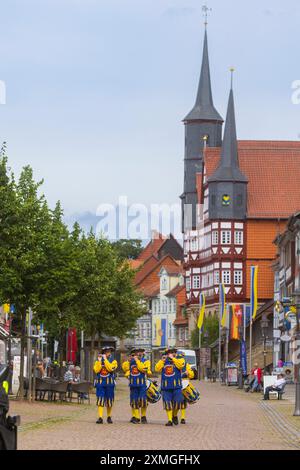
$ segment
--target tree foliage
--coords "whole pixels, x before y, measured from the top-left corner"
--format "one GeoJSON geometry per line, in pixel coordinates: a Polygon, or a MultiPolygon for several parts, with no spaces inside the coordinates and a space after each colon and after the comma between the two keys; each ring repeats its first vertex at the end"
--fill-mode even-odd
{"type": "Polygon", "coordinates": [[[92,232],[85,235],[77,223],[70,231],[63,221],[63,211],[59,201],[53,210],[49,208],[45,197],[41,192],[43,181],[35,182],[32,169],[28,166],[23,169],[17,183],[7,164],[4,147],[0,156],[0,255],[1,259],[0,280],[0,303],[13,303],[16,308],[16,317],[19,322],[21,334],[21,379],[23,375],[23,365],[26,325],[26,313],[29,308],[33,310],[35,323],[43,322],[52,337],[62,340],[68,327],[82,328],[88,335],[103,334],[124,337],[135,325],[136,319],[144,313],[143,302],[134,286],[133,279],[134,273],[124,258],[137,256],[140,248],[140,241],[113,243],[95,236],[92,232]]]}

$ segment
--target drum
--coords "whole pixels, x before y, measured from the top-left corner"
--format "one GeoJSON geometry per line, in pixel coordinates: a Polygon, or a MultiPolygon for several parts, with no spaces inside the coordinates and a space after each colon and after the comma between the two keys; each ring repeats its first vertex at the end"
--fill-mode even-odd
{"type": "Polygon", "coordinates": [[[200,394],[198,390],[187,380],[183,380],[182,383],[182,393],[185,399],[189,404],[193,404],[197,402],[200,398],[200,394]]]}
{"type": "Polygon", "coordinates": [[[158,402],[161,398],[161,393],[160,388],[155,385],[151,380],[147,380],[147,401],[152,404],[154,404],[158,402]]]}

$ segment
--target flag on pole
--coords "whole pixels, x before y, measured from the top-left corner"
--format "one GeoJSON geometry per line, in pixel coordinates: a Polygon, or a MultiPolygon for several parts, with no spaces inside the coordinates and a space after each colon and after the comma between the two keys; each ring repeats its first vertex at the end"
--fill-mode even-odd
{"type": "Polygon", "coordinates": [[[223,284],[220,284],[219,288],[220,306],[220,312],[221,326],[224,327],[226,326],[227,315],[226,314],[226,301],[225,288],[223,284]]]}
{"type": "Polygon", "coordinates": [[[197,327],[201,330],[203,325],[205,312],[205,306],[206,304],[205,299],[205,295],[202,293],[200,293],[200,304],[198,321],[197,323],[197,327]]]}
{"type": "Polygon", "coordinates": [[[251,266],[251,284],[250,299],[251,313],[250,318],[251,320],[255,320],[257,312],[257,282],[258,270],[258,266],[251,266]]]}

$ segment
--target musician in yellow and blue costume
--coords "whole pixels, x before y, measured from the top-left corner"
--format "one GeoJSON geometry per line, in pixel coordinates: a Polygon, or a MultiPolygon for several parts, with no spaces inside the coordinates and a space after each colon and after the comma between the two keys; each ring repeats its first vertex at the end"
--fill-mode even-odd
{"type": "Polygon", "coordinates": [[[132,412],[132,417],[130,421],[131,423],[136,424],[140,423],[145,424],[147,423],[146,413],[147,411],[147,375],[151,375],[151,366],[150,361],[144,358],[144,350],[136,348],[131,351],[129,359],[123,363],[122,368],[126,376],[129,380],[130,394],[130,404],[132,412]]]}
{"type": "MultiPolygon", "coordinates": [[[[185,361],[185,365],[181,371],[182,377],[182,379],[192,380],[194,377],[194,372],[192,369],[191,365],[185,361]]],[[[184,396],[180,407],[181,413],[181,424],[186,424],[186,419],[185,421],[186,415],[186,411],[188,403],[186,398],[184,396]]],[[[178,425],[178,416],[177,418],[178,410],[177,413],[174,413],[173,420],[173,424],[178,425]]],[[[177,351],[177,358],[185,358],[185,354],[181,351],[177,351]]]]}
{"type": "Polygon", "coordinates": [[[98,411],[99,419],[95,422],[98,424],[103,424],[103,418],[104,406],[107,410],[107,423],[111,424],[113,423],[111,415],[114,401],[115,389],[115,372],[118,366],[117,361],[112,358],[112,353],[115,349],[109,346],[104,346],[101,351],[101,354],[99,354],[98,359],[94,365],[94,371],[96,375],[96,391],[98,411]]]}
{"type": "Polygon", "coordinates": [[[161,386],[164,409],[166,410],[168,419],[166,426],[173,426],[173,418],[177,417],[177,415],[183,401],[182,388],[182,371],[185,366],[185,359],[182,357],[176,357],[177,350],[174,348],[166,350],[160,361],[156,364],[155,369],[156,372],[161,373],[161,386]]]}

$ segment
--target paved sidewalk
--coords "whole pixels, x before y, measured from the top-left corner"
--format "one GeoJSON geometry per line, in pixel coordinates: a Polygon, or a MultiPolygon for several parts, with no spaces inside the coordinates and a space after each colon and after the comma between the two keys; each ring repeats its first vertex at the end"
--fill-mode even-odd
{"type": "Polygon", "coordinates": [[[122,379],[118,382],[117,399],[113,412],[114,424],[96,425],[97,413],[96,406],[61,404],[36,403],[32,405],[14,402],[11,403],[11,413],[21,413],[22,425],[19,435],[19,449],[50,449],[133,450],[137,449],[146,450],[172,449],[177,450],[253,449],[288,450],[297,448],[298,442],[295,435],[284,436],[280,427],[274,426],[268,412],[262,408],[260,396],[249,395],[230,387],[207,383],[196,384],[201,393],[201,400],[187,410],[187,424],[171,428],[165,428],[166,417],[162,407],[162,402],[149,406],[148,425],[133,425],[129,423],[131,415],[128,403],[128,391],[126,382],[122,379]]]}

